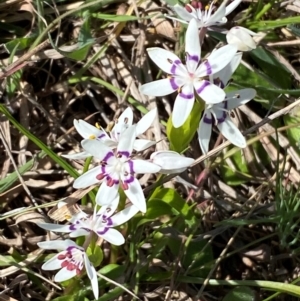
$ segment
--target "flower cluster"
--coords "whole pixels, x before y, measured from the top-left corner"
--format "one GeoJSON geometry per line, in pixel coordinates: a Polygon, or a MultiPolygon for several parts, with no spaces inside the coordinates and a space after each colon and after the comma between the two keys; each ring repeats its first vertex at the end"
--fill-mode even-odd
{"type": "MultiPolygon", "coordinates": [[[[85,271],[91,282],[94,295],[98,299],[99,290],[96,270],[86,252],[90,240],[101,238],[114,245],[122,245],[125,241],[124,234],[115,228],[127,222],[139,212],[144,213],[148,210],[144,193],[137,174],[164,174],[181,173],[193,163],[195,159],[186,157],[174,151],[154,151],[146,160],[142,155],[142,151],[155,148],[156,141],[140,138],[142,134],[148,130],[157,116],[157,109],[151,110],[137,123],[133,124],[133,111],[128,107],[120,116],[111,131],[107,132],[97,124],[94,126],[82,120],[74,120],[74,126],[83,139],[81,142],[82,152],[63,156],[69,159],[85,159],[93,156],[94,166],[75,180],[73,187],[81,190],[94,185],[100,186],[95,197],[95,205],[91,214],[80,210],[67,218],[67,224],[39,223],[40,227],[46,230],[69,234],[70,238],[87,237],[83,247],[68,239],[62,241],[42,242],[38,246],[45,249],[59,249],[59,253],[41,267],[46,270],[60,270],[55,276],[54,281],[64,281],[76,276],[82,277],[85,271]],[[119,205],[120,191],[124,192],[128,200],[127,206],[119,205]]],[[[195,102],[202,102],[204,108],[197,133],[200,147],[203,153],[208,153],[213,124],[217,126],[222,135],[238,147],[246,147],[246,140],[230,117],[229,111],[253,99],[257,93],[251,88],[228,92],[224,90],[243,57],[241,51],[255,49],[255,44],[251,37],[255,33],[237,26],[227,32],[228,45],[215,49],[205,58],[201,58],[201,36],[208,30],[214,30],[227,22],[227,16],[240,4],[241,0],[235,0],[229,4],[225,0],[217,10],[214,2],[204,8],[200,2],[194,1],[184,7],[176,5],[172,8],[178,14],[180,22],[188,24],[185,37],[185,59],[184,63],[176,54],[161,48],[147,48],[148,54],[155,64],[167,74],[166,78],[145,84],[140,87],[141,94],[155,96],[162,96],[177,92],[171,119],[175,128],[183,126],[191,113],[195,102]]]]}

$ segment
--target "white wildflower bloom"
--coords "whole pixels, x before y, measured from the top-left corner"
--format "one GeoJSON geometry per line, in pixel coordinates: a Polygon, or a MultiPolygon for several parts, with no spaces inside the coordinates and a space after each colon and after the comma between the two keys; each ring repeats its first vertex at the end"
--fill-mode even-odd
{"type": "MultiPolygon", "coordinates": [[[[99,126],[94,126],[90,124],[83,120],[74,120],[74,126],[78,133],[85,139],[98,140],[103,142],[103,143],[111,148],[117,148],[120,136],[127,128],[133,124],[133,111],[129,106],[119,117],[111,131],[108,133],[102,128],[99,126]]],[[[150,111],[141,118],[136,127],[136,138],[145,132],[146,132],[153,122],[157,114],[157,109],[155,108],[150,111]]],[[[135,139],[133,147],[136,151],[142,151],[155,144],[155,142],[150,140],[142,139],[135,139]]],[[[71,159],[83,159],[92,155],[85,151],[79,153],[68,155],[62,155],[65,157],[71,159]]]]}
{"type": "Polygon", "coordinates": [[[212,30],[211,26],[217,26],[224,25],[227,21],[226,16],[232,12],[241,2],[243,0],[233,0],[230,4],[226,6],[229,0],[224,0],[217,10],[215,5],[216,1],[213,1],[209,4],[204,7],[200,1],[192,1],[184,7],[178,4],[172,7],[174,11],[175,11],[179,18],[168,17],[183,23],[187,24],[192,20],[196,20],[198,28],[206,28],[212,30]]]}
{"type": "Polygon", "coordinates": [[[119,201],[119,195],[115,200],[111,202],[111,204],[107,206],[102,206],[97,212],[96,207],[93,214],[89,215],[82,211],[79,212],[70,218],[70,225],[63,225],[47,223],[39,223],[38,226],[46,230],[55,232],[70,233],[70,237],[76,237],[89,235],[92,231],[100,237],[104,239],[110,243],[115,245],[119,245],[124,244],[125,240],[122,234],[117,230],[113,228],[125,223],[133,217],[139,211],[138,208],[132,205],[121,211],[115,214],[114,213],[118,205],[119,201]]]}
{"type": "Polygon", "coordinates": [[[172,116],[172,121],[175,128],[180,127],[187,119],[193,107],[196,93],[208,104],[213,104],[218,103],[224,100],[225,93],[221,88],[214,84],[209,80],[213,75],[230,63],[237,51],[236,47],[231,45],[227,45],[216,50],[206,59],[201,62],[201,50],[197,26],[195,19],[190,21],[186,34],[186,42],[185,46],[186,58],[186,65],[184,65],[178,57],[173,53],[161,48],[151,48],[147,49],[149,56],[155,63],[159,67],[165,72],[169,74],[167,78],[152,82],[142,85],[140,89],[143,94],[154,96],[163,96],[178,91],[178,94],[175,101],[172,116]]]}
{"type": "MultiPolygon", "coordinates": [[[[203,153],[207,153],[209,149],[209,144],[213,123],[217,126],[222,135],[233,144],[241,148],[246,147],[246,141],[243,135],[231,120],[229,113],[229,111],[234,109],[246,103],[255,97],[256,91],[251,88],[244,89],[226,93],[223,102],[216,104],[206,106],[198,128],[198,138],[201,149],[203,153]]],[[[231,76],[238,66],[241,60],[241,53],[238,53],[228,65],[222,70],[214,75],[214,82],[223,88],[226,86],[231,77],[231,76]]]]}
{"type": "Polygon", "coordinates": [[[159,166],[145,160],[137,159],[132,159],[131,156],[136,135],[136,130],[137,126],[133,125],[123,132],[120,137],[117,149],[114,151],[100,141],[96,140],[86,140],[82,141],[82,147],[95,158],[100,160],[99,166],[91,169],[76,179],[73,185],[74,188],[84,188],[101,182],[102,184],[96,195],[96,201],[100,206],[109,205],[118,194],[119,187],[123,189],[126,195],[133,204],[142,212],[146,212],[146,204],[144,195],[139,181],[135,178],[135,174],[142,173],[154,173],[159,172],[160,168],[159,166]]]}
{"type": "Polygon", "coordinates": [[[42,269],[45,270],[54,270],[61,269],[54,277],[54,281],[59,282],[68,280],[81,273],[84,267],[91,282],[92,288],[95,298],[98,299],[99,293],[98,283],[97,276],[95,269],[89,260],[87,255],[84,249],[71,240],[67,239],[62,241],[46,241],[37,243],[40,248],[50,250],[48,249],[53,249],[62,250],[62,251],[43,264],[42,269]]]}
{"type": "Polygon", "coordinates": [[[189,158],[179,154],[179,153],[172,151],[158,151],[153,153],[152,153],[150,157],[150,161],[160,166],[162,168],[159,172],[163,174],[167,174],[180,173],[187,169],[195,160],[193,158],[189,158]]]}
{"type": "Polygon", "coordinates": [[[250,51],[256,48],[256,44],[253,38],[253,36],[254,36],[258,35],[256,33],[250,30],[243,27],[238,26],[234,26],[236,27],[231,28],[226,35],[226,37],[227,43],[236,46],[239,51],[250,51]]]}

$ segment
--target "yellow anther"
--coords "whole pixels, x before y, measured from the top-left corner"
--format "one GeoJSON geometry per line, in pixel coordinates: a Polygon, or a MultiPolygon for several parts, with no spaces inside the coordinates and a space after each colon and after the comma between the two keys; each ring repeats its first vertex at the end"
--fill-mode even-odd
{"type": "Polygon", "coordinates": [[[91,135],[90,134],[89,139],[93,140],[97,138],[96,137],[95,135],[91,135]]]}
{"type": "Polygon", "coordinates": [[[96,127],[96,128],[100,129],[101,127],[99,123],[97,121],[95,125],[96,127]]]}

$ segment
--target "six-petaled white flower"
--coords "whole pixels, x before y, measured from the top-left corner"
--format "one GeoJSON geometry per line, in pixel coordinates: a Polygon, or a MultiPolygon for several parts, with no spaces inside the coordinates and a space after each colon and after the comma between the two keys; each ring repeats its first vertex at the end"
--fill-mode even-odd
{"type": "Polygon", "coordinates": [[[51,231],[65,233],[70,233],[70,237],[76,237],[89,235],[92,231],[100,237],[104,239],[110,243],[115,245],[119,245],[124,244],[125,240],[122,234],[117,230],[113,228],[125,223],[135,215],[139,211],[138,208],[132,205],[121,211],[115,214],[114,213],[118,205],[119,201],[119,195],[109,206],[102,206],[97,212],[95,206],[94,214],[90,215],[82,211],[71,217],[69,225],[63,225],[47,223],[39,223],[38,226],[44,229],[51,231]]]}
{"type": "Polygon", "coordinates": [[[65,281],[70,279],[77,275],[81,274],[84,267],[89,278],[91,282],[93,292],[96,300],[98,298],[99,292],[97,276],[95,269],[89,260],[87,255],[84,249],[71,240],[67,239],[62,241],[58,240],[54,241],[46,241],[37,243],[40,248],[50,250],[48,249],[53,249],[62,250],[62,251],[43,264],[42,269],[47,270],[54,270],[61,269],[54,277],[54,281],[59,282],[65,281]]]}
{"type": "Polygon", "coordinates": [[[193,107],[195,96],[195,92],[208,104],[213,104],[218,103],[224,100],[225,94],[223,90],[211,82],[210,77],[230,63],[237,51],[236,47],[231,45],[227,45],[215,51],[206,59],[201,62],[201,50],[199,40],[197,25],[195,20],[190,21],[186,34],[186,42],[185,46],[186,58],[186,65],[184,65],[178,57],[173,53],[161,48],[152,48],[148,49],[148,53],[151,59],[165,72],[169,74],[167,78],[152,82],[142,85],[140,89],[143,94],[154,96],[163,96],[171,93],[177,90],[178,94],[175,101],[172,116],[172,121],[175,128],[180,127],[187,119],[193,107]]]}
{"type": "Polygon", "coordinates": [[[82,141],[82,147],[93,156],[100,161],[100,165],[88,171],[75,180],[73,187],[76,188],[84,188],[101,182],[102,184],[96,195],[96,202],[100,205],[109,205],[112,201],[117,196],[119,187],[122,188],[129,199],[141,212],[146,212],[146,204],[144,195],[139,181],[135,178],[135,174],[142,173],[155,173],[161,170],[159,166],[145,160],[131,158],[135,136],[136,125],[133,125],[123,132],[120,136],[117,150],[113,152],[113,150],[101,142],[96,140],[86,140],[82,141]]]}
{"type": "MultiPolygon", "coordinates": [[[[99,126],[94,126],[90,124],[83,120],[74,120],[74,126],[79,134],[85,139],[97,140],[101,141],[112,149],[117,148],[118,143],[120,135],[130,126],[133,124],[133,111],[129,106],[120,116],[116,121],[114,126],[109,133],[99,126]]],[[[146,114],[142,117],[136,125],[136,138],[142,134],[150,127],[154,120],[157,114],[157,108],[151,110],[146,114]]],[[[155,142],[150,140],[144,139],[135,139],[133,149],[138,151],[142,151],[155,144],[155,142]]],[[[77,153],[63,156],[70,159],[83,159],[92,155],[85,151],[83,152],[77,153]]]]}
{"type": "MultiPolygon", "coordinates": [[[[254,89],[250,88],[226,93],[223,102],[212,105],[206,105],[205,109],[198,128],[198,138],[200,147],[203,153],[207,153],[209,148],[209,143],[212,130],[212,125],[215,124],[218,128],[222,135],[235,145],[242,148],[246,146],[246,140],[242,134],[231,120],[229,116],[229,111],[241,105],[246,103],[255,97],[256,93],[254,89]]],[[[214,75],[214,83],[224,89],[229,80],[241,61],[241,53],[237,53],[230,63],[222,70],[214,75]]]]}
{"type": "Polygon", "coordinates": [[[217,10],[215,4],[216,1],[212,1],[211,4],[207,5],[204,8],[200,1],[193,0],[188,4],[184,7],[180,5],[176,4],[172,9],[178,14],[179,18],[168,17],[176,20],[183,23],[187,24],[192,20],[196,20],[198,28],[206,28],[210,30],[214,29],[210,27],[224,25],[227,21],[226,16],[232,12],[241,2],[243,0],[235,0],[227,6],[228,0],[223,1],[217,10]]]}

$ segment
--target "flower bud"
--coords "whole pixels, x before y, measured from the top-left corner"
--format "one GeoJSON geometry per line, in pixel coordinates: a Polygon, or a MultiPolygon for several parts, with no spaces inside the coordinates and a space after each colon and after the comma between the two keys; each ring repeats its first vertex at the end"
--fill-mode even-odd
{"type": "Polygon", "coordinates": [[[151,154],[150,161],[155,164],[161,167],[160,173],[165,174],[181,173],[182,172],[191,165],[194,161],[194,159],[186,157],[183,156],[175,152],[171,151],[158,151],[151,154]]]}
{"type": "Polygon", "coordinates": [[[245,28],[238,26],[234,26],[236,27],[231,28],[227,34],[226,36],[227,42],[228,44],[235,45],[239,51],[250,51],[256,48],[256,44],[252,36],[256,35],[256,33],[245,28]]]}

